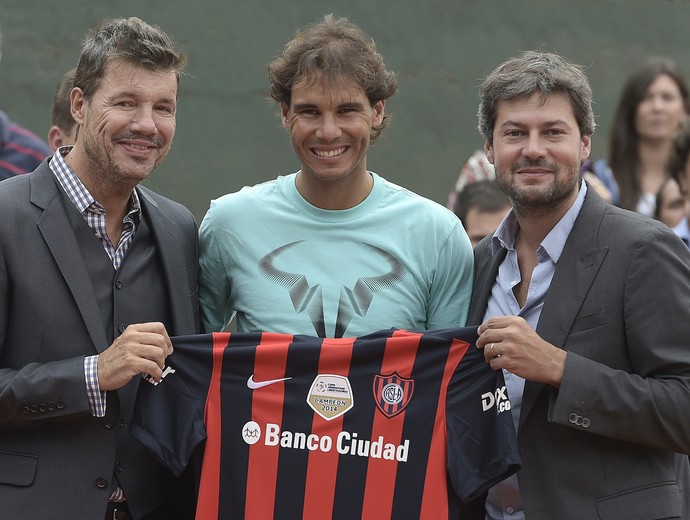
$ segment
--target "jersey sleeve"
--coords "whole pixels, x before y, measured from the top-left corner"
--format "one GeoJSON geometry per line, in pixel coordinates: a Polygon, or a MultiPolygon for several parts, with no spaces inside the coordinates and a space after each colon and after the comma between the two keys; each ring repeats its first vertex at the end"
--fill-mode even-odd
{"type": "Polygon", "coordinates": [[[213,341],[211,334],[172,337],[174,352],[167,360],[163,379],[157,384],[147,377],[140,383],[132,423],[130,429],[133,436],[153,452],[156,457],[176,475],[180,475],[189,462],[195,447],[206,438],[204,423],[205,404],[212,372],[212,349],[213,341]]]}
{"type": "Polygon", "coordinates": [[[475,499],[499,482],[516,472],[520,466],[517,438],[511,415],[507,391],[501,371],[493,371],[485,361],[482,352],[472,343],[456,369],[448,388],[446,406],[449,479],[457,495],[465,502],[475,499]]]}

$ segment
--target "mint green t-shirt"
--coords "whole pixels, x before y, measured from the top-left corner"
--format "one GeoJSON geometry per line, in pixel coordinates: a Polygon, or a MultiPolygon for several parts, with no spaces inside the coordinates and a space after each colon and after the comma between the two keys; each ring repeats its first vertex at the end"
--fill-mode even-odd
{"type": "Polygon", "coordinates": [[[387,181],[371,171],[374,182],[370,195],[355,207],[345,210],[323,210],[308,203],[296,190],[294,173],[214,199],[200,226],[200,298],[205,332],[222,331],[236,312],[236,327],[239,332],[259,331],[314,335],[324,337],[354,337],[393,327],[416,331],[465,326],[473,281],[473,255],[471,245],[461,223],[452,212],[440,205],[387,181]]]}

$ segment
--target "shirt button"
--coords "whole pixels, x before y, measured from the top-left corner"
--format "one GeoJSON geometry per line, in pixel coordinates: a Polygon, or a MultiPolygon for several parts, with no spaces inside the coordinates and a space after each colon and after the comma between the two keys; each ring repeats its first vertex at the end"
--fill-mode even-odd
{"type": "Polygon", "coordinates": [[[507,513],[512,514],[514,511],[513,507],[507,507],[506,510],[507,513]]]}

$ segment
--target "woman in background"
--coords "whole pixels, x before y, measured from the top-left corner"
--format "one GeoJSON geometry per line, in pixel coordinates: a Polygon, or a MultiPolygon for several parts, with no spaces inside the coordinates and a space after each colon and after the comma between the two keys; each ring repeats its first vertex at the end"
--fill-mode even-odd
{"type": "Polygon", "coordinates": [[[689,95],[685,80],[675,62],[668,58],[659,57],[650,59],[630,75],[624,86],[612,124],[609,143],[608,164],[603,160],[596,161],[593,168],[594,172],[604,183],[611,193],[613,202],[622,207],[650,216],[654,215],[656,196],[668,175],[667,164],[671,150],[673,137],[690,112],[689,95]]]}

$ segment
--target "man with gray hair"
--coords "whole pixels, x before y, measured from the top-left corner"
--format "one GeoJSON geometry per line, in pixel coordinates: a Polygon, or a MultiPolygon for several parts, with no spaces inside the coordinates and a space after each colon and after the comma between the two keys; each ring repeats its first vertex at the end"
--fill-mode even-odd
{"type": "Polygon", "coordinates": [[[493,369],[504,370],[523,464],[517,475],[492,488],[485,503],[487,519],[578,519],[683,518],[690,517],[690,469],[683,453],[690,453],[690,352],[686,346],[690,335],[690,252],[672,231],[656,221],[605,203],[581,177],[580,165],[590,154],[594,123],[591,88],[581,68],[553,53],[527,52],[510,59],[491,72],[480,87],[479,128],[484,138],[487,157],[494,164],[498,181],[511,200],[512,208],[494,234],[475,247],[475,281],[469,323],[480,324],[478,346],[493,369]]]}
{"type": "MultiPolygon", "coordinates": [[[[78,126],[75,144],[58,148],[54,155],[31,173],[0,182],[0,519],[49,518],[53,520],[189,518],[181,504],[185,494],[172,474],[128,433],[140,374],[159,382],[166,357],[173,351],[169,336],[199,332],[197,288],[197,227],[188,209],[139,185],[165,159],[175,131],[178,85],[186,59],[167,34],[137,18],[108,19],[86,35],[70,93],[71,113],[78,126]]],[[[193,503],[193,486],[189,487],[189,505],[193,503]]]]}
{"type": "MultiPolygon", "coordinates": [[[[46,156],[50,155],[51,151],[47,144],[32,132],[11,120],[7,114],[0,110],[0,180],[32,171],[43,161],[46,156]]],[[[0,51],[2,47],[2,34],[0,30],[0,51]]]]}

